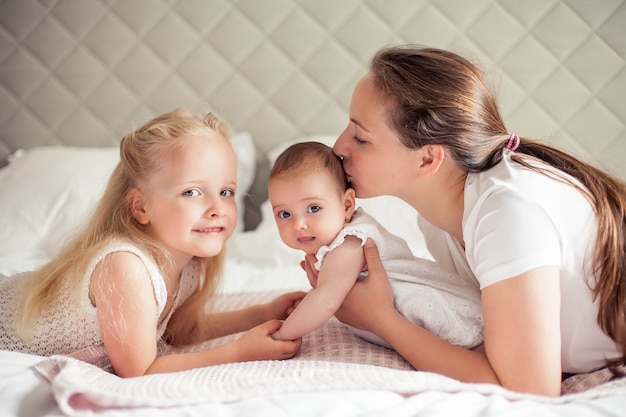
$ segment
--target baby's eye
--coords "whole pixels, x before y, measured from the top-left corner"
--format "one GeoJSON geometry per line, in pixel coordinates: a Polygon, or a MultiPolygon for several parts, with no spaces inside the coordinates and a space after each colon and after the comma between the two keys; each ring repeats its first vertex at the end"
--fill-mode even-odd
{"type": "Polygon", "coordinates": [[[191,197],[200,195],[200,192],[196,189],[189,189],[191,190],[187,190],[182,193],[184,195],[182,196],[187,196],[191,197]]]}
{"type": "Polygon", "coordinates": [[[221,191],[220,195],[224,197],[230,197],[234,196],[235,192],[234,190],[229,189],[225,189],[221,191]]]}
{"type": "Polygon", "coordinates": [[[309,213],[316,213],[320,211],[321,209],[322,208],[318,205],[312,205],[314,206],[310,206],[308,210],[309,213]]]}
{"type": "Polygon", "coordinates": [[[280,219],[285,219],[290,217],[291,216],[289,212],[285,211],[281,211],[277,213],[277,217],[282,218],[280,219]]]}

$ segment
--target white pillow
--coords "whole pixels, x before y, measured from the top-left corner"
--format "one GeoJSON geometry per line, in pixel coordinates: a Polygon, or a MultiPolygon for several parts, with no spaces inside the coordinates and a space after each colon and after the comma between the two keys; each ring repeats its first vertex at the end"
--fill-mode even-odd
{"type": "MultiPolygon", "coordinates": [[[[397,198],[388,196],[377,197],[364,199],[358,198],[357,205],[370,214],[392,233],[404,239],[408,244],[415,256],[432,259],[417,223],[418,214],[410,205],[397,198]]],[[[320,142],[332,147],[338,137],[330,135],[307,136],[294,141],[282,143],[270,150],[266,155],[271,168],[281,152],[294,143],[311,141],[320,142]]],[[[271,230],[275,231],[275,239],[281,240],[271,210],[267,202],[262,207],[262,214],[263,218],[258,228],[266,233],[271,230]]],[[[293,260],[292,249],[277,251],[274,243],[270,243],[272,239],[267,238],[268,244],[274,248],[271,258],[275,259],[277,253],[293,260]]]]}
{"type": "MultiPolygon", "coordinates": [[[[54,254],[69,232],[81,225],[86,219],[104,191],[110,175],[119,160],[119,151],[118,147],[98,148],[59,147],[42,147],[18,151],[11,157],[9,165],[0,169],[0,271],[6,274],[16,272],[22,261],[31,259],[44,260],[54,254]]],[[[256,153],[252,137],[247,133],[240,133],[232,136],[231,140],[238,157],[238,192],[236,197],[239,208],[237,231],[243,231],[244,198],[253,181],[256,167],[256,153]]]]}

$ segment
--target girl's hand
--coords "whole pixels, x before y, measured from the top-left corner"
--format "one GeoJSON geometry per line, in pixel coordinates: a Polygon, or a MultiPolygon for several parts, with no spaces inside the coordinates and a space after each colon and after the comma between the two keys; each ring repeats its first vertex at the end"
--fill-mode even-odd
{"type": "Polygon", "coordinates": [[[364,253],[365,259],[369,273],[366,278],[356,283],[343,301],[342,305],[335,315],[340,321],[357,328],[372,331],[377,323],[381,309],[394,309],[393,296],[390,284],[375,243],[369,238],[364,245],[364,253]]]}
{"type": "Polygon", "coordinates": [[[244,333],[239,339],[234,342],[239,350],[239,356],[242,361],[261,360],[275,360],[288,359],[294,356],[299,350],[302,344],[302,338],[291,341],[277,341],[270,336],[282,326],[282,321],[278,320],[271,320],[255,327],[244,333]]]}
{"type": "Polygon", "coordinates": [[[297,291],[295,292],[286,293],[279,296],[265,305],[266,315],[266,321],[277,319],[280,320],[284,320],[287,316],[293,312],[306,293],[302,291],[297,291]]]}

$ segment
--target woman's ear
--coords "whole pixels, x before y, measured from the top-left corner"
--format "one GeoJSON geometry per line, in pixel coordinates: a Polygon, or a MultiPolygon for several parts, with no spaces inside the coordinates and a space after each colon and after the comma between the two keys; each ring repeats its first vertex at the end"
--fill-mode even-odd
{"type": "Polygon", "coordinates": [[[418,165],[418,178],[426,178],[437,172],[441,166],[445,158],[445,148],[441,145],[426,145],[419,149],[417,165],[418,165]]]}
{"type": "Polygon", "coordinates": [[[352,188],[348,188],[344,193],[344,209],[346,222],[349,222],[352,218],[353,214],[356,209],[356,203],[355,190],[352,188]]]}
{"type": "Polygon", "coordinates": [[[127,194],[127,202],[129,205],[133,218],[140,224],[145,225],[149,223],[149,218],[145,209],[143,196],[140,190],[132,187],[127,194]]]}

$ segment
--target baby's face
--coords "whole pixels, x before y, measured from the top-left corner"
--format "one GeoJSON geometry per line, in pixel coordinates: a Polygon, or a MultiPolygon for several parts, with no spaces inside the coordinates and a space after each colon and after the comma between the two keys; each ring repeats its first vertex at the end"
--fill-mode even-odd
{"type": "Polygon", "coordinates": [[[281,238],[289,247],[303,251],[309,254],[314,254],[323,246],[330,244],[347,221],[344,195],[336,188],[329,175],[321,173],[313,173],[306,176],[272,179],[269,184],[268,192],[275,219],[281,238]]]}

